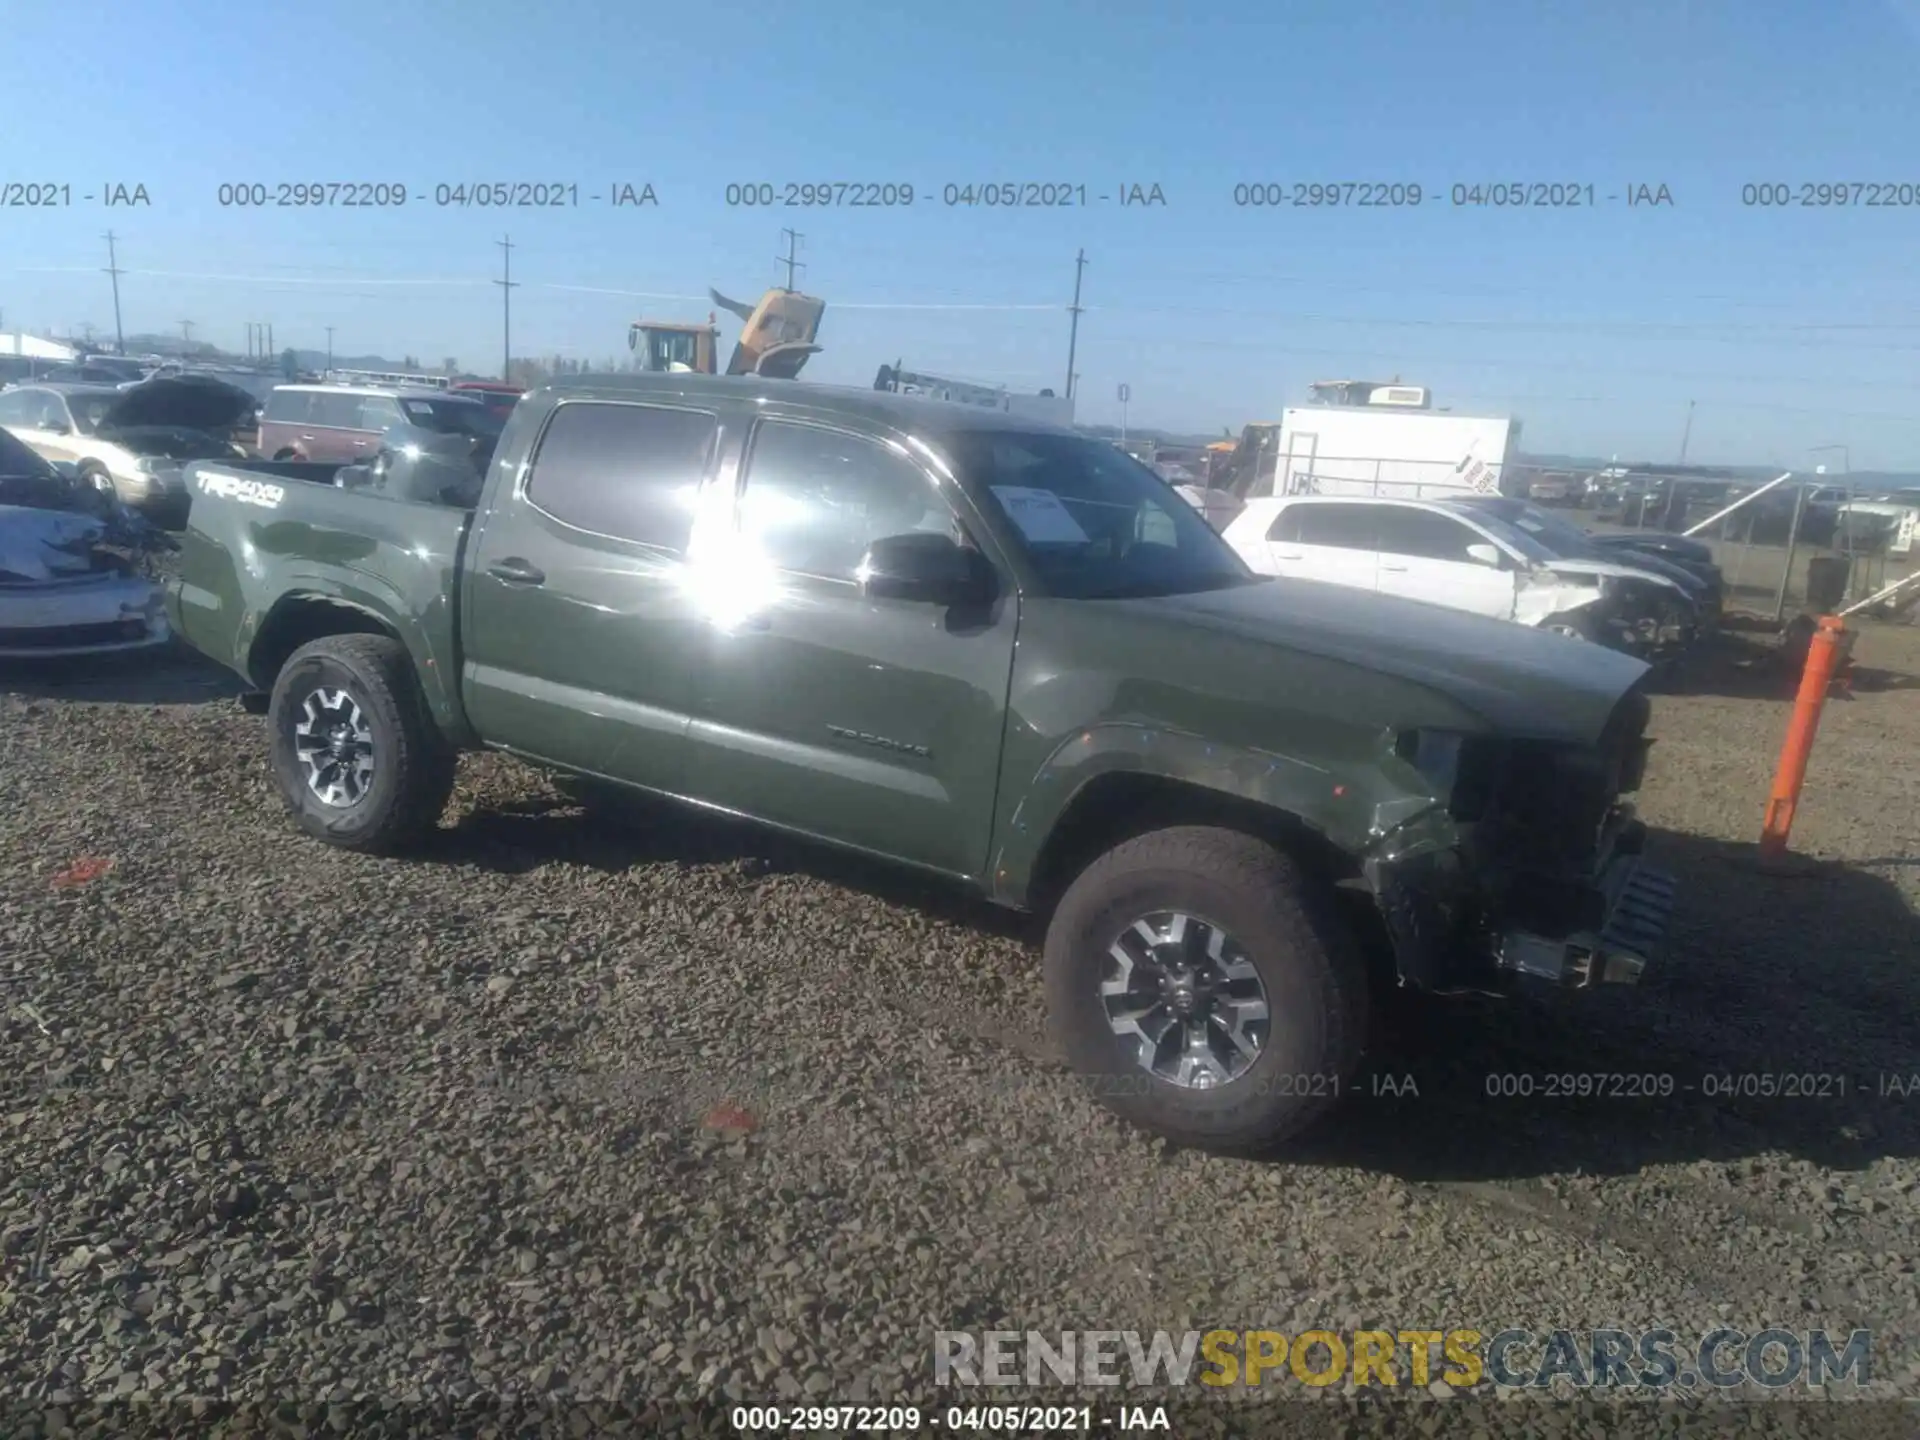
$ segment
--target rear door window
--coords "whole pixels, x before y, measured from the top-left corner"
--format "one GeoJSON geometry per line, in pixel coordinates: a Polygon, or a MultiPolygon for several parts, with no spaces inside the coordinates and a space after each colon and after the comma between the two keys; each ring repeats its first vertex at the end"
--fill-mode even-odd
{"type": "Polygon", "coordinates": [[[349,393],[314,391],[312,395],[312,407],[306,423],[324,428],[357,429],[362,397],[349,393]]]}
{"type": "Polygon", "coordinates": [[[1333,503],[1323,504],[1316,503],[1291,506],[1281,514],[1279,526],[1291,524],[1292,534],[1278,534],[1272,537],[1301,544],[1359,551],[1379,550],[1376,506],[1333,503]]]}
{"type": "Polygon", "coordinates": [[[29,390],[18,390],[0,394],[0,426],[24,428],[31,428],[38,415],[37,393],[29,390]]]}
{"type": "Polygon", "coordinates": [[[312,409],[313,392],[296,390],[276,389],[270,393],[262,416],[263,420],[276,423],[303,424],[308,422],[312,409]]]}
{"type": "Polygon", "coordinates": [[[699,490],[711,468],[719,427],[718,417],[710,412],[617,402],[573,401],[557,406],[538,445],[525,489],[526,500],[554,519],[584,531],[684,554],[691,533],[699,490]]]}

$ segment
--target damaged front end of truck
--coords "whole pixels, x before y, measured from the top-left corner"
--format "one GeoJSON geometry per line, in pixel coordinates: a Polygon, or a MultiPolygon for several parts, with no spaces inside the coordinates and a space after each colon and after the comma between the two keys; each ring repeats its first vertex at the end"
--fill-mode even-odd
{"type": "Polygon", "coordinates": [[[1379,833],[1361,860],[1361,872],[1389,933],[1401,983],[1436,993],[1509,993],[1521,989],[1572,990],[1638,982],[1663,951],[1675,893],[1674,880],[1643,857],[1646,832],[1627,799],[1640,787],[1651,742],[1645,735],[1651,705],[1638,685],[1620,698],[1595,744],[1430,730],[1398,731],[1390,737],[1391,762],[1418,774],[1433,799],[1379,833]]]}

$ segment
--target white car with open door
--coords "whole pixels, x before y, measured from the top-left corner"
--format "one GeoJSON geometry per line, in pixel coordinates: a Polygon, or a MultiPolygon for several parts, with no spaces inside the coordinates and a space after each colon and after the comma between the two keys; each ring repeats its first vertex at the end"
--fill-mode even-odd
{"type": "Polygon", "coordinates": [[[1529,535],[1492,516],[1445,501],[1406,501],[1361,497],[1300,496],[1251,500],[1224,535],[1255,571],[1370,590],[1513,621],[1643,655],[1682,646],[1691,639],[1695,621],[1687,594],[1669,579],[1605,560],[1556,558],[1529,535]]]}

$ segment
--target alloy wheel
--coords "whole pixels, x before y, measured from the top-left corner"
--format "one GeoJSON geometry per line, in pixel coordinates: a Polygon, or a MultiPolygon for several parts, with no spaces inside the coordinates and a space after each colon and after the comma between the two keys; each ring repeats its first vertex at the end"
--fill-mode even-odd
{"type": "Polygon", "coordinates": [[[351,807],[366,795],[376,769],[373,731],[359,704],[347,690],[321,688],[310,692],[302,704],[301,715],[294,727],[294,748],[303,768],[309,790],[326,805],[342,808],[351,807]]]}
{"type": "Polygon", "coordinates": [[[1156,1077],[1181,1088],[1210,1089],[1239,1079],[1257,1060],[1269,1035],[1270,1017],[1265,988],[1243,948],[1222,928],[1180,911],[1161,911],[1144,916],[1125,928],[1108,949],[1100,995],[1110,1030],[1131,1046],[1137,1064],[1156,1077]]]}

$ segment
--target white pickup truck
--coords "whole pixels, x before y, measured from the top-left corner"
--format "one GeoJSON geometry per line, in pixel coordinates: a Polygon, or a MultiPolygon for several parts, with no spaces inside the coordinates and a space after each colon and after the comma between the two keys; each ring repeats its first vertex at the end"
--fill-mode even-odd
{"type": "Polygon", "coordinates": [[[1556,557],[1528,534],[1469,504],[1449,501],[1404,501],[1340,495],[1252,499],[1226,529],[1225,538],[1254,569],[1265,574],[1321,581],[1413,599],[1533,626],[1641,655],[1663,652],[1690,642],[1697,619],[1686,593],[1670,579],[1628,566],[1597,559],[1556,557]]]}

